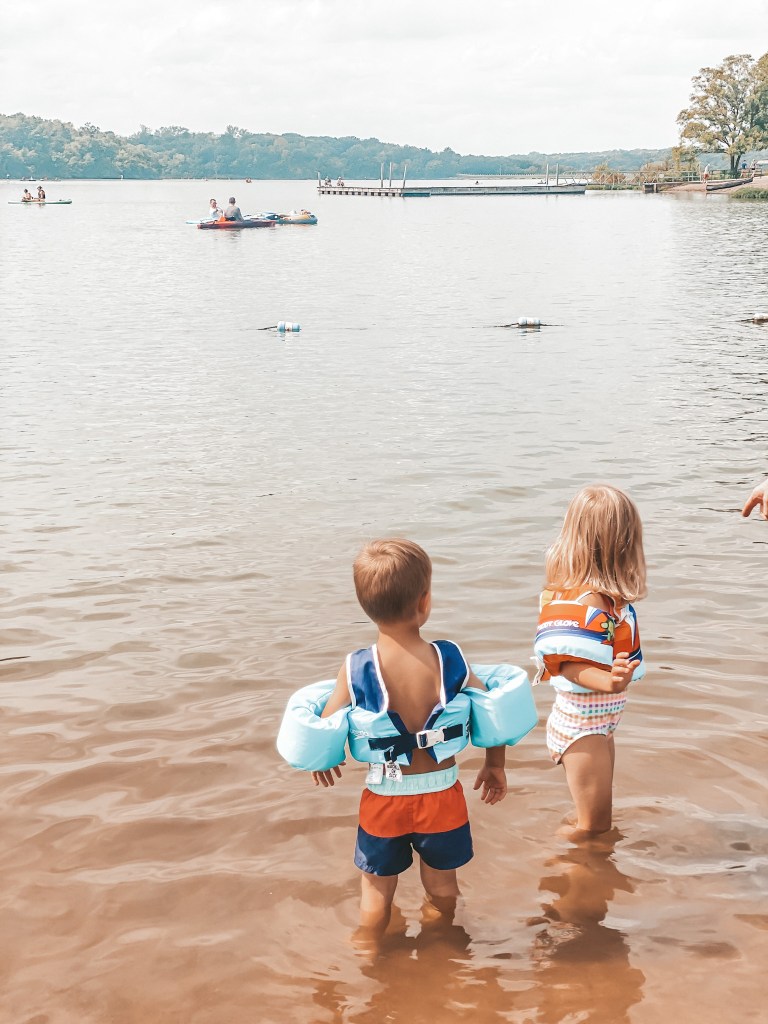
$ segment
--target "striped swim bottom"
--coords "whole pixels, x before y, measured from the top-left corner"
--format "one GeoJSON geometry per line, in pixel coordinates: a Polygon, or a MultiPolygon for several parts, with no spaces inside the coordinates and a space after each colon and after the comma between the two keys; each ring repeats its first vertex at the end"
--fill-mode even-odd
{"type": "MultiPolygon", "coordinates": [[[[418,780],[434,781],[429,775],[403,776],[403,785],[396,791],[396,783],[386,787],[384,793],[365,788],[361,797],[358,833],[354,859],[357,867],[367,873],[382,876],[396,875],[404,871],[412,864],[414,850],[428,866],[440,870],[455,869],[467,863],[473,856],[472,840],[465,797],[460,782],[455,781],[447,788],[419,792],[418,780]]],[[[431,776],[440,776],[443,772],[435,772],[431,776]]]]}
{"type": "Polygon", "coordinates": [[[555,763],[559,763],[563,754],[574,741],[582,737],[592,735],[612,735],[620,720],[627,698],[626,693],[576,693],[557,691],[556,698],[547,722],[547,744],[550,755],[555,763]]]}

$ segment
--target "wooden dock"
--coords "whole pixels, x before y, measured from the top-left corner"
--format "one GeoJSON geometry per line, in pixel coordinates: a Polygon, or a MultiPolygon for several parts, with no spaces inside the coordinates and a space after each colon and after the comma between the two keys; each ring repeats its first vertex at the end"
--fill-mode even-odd
{"type": "Polygon", "coordinates": [[[317,191],[319,195],[342,195],[365,196],[396,197],[429,197],[431,194],[430,190],[410,187],[388,186],[383,187],[371,185],[352,186],[342,185],[328,185],[318,184],[317,191]]]}
{"type": "Polygon", "coordinates": [[[398,198],[453,196],[535,195],[583,195],[586,191],[586,183],[541,184],[473,185],[402,186],[358,185],[327,185],[319,182],[317,189],[318,195],[400,197],[398,198]]]}

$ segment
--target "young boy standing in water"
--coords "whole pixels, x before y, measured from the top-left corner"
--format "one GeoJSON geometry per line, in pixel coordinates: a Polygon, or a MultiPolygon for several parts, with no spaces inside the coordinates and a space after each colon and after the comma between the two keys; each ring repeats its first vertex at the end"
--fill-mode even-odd
{"type": "MultiPolygon", "coordinates": [[[[413,850],[419,855],[421,879],[429,902],[441,915],[452,915],[459,892],[456,870],[473,858],[473,849],[466,803],[454,754],[466,745],[469,698],[461,692],[465,685],[485,692],[486,686],[473,674],[459,646],[449,641],[426,642],[419,632],[430,616],[432,565],[421,546],[406,540],[377,540],[365,546],[354,563],[354,582],[360,606],[379,628],[375,645],[347,656],[321,717],[325,719],[348,707],[350,749],[355,759],[370,762],[361,800],[355,862],[362,873],[360,921],[362,928],[380,935],[387,926],[400,873],[413,863],[413,850]]],[[[484,802],[495,805],[506,796],[505,746],[486,748],[485,762],[473,784],[484,802]]],[[[341,778],[341,764],[331,769],[312,772],[315,785],[334,786],[334,777],[341,778]]]]}

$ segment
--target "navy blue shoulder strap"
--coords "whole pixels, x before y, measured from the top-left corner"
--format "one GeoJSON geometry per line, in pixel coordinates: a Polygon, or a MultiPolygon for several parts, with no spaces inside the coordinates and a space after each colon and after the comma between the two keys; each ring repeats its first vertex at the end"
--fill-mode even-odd
{"type": "Polygon", "coordinates": [[[443,685],[445,690],[446,704],[457,695],[468,680],[470,672],[469,666],[459,646],[451,641],[443,640],[433,641],[433,645],[438,651],[441,660],[443,685]]]}
{"type": "Polygon", "coordinates": [[[380,682],[376,667],[375,656],[373,648],[367,648],[356,651],[349,655],[347,661],[348,681],[353,705],[369,711],[377,712],[385,709],[388,702],[387,695],[380,682]]]}

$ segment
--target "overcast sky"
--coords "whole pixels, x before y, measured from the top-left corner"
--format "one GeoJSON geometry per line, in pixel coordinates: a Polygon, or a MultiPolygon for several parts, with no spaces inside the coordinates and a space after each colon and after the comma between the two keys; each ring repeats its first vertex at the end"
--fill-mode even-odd
{"type": "Polygon", "coordinates": [[[569,0],[235,0],[214,3],[201,0],[36,0],[26,4],[7,0],[0,15],[0,113],[22,112],[130,134],[142,124],[221,132],[230,123],[258,132],[364,137],[466,153],[502,154],[669,146],[677,142],[676,115],[687,102],[692,77],[701,66],[717,64],[729,53],[750,53],[756,58],[768,49],[768,0],[654,0],[644,3],[591,4],[569,0]]]}

